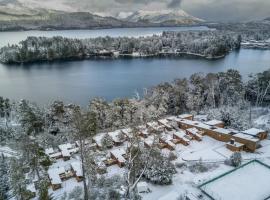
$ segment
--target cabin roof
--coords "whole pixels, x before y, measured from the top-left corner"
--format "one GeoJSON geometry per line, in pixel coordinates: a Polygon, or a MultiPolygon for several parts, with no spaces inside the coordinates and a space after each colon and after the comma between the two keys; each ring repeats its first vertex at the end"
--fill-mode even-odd
{"type": "Polygon", "coordinates": [[[72,169],[75,171],[76,175],[77,176],[78,176],[82,177],[83,175],[82,170],[82,166],[80,162],[72,162],[71,165],[72,169]]]}
{"type": "Polygon", "coordinates": [[[256,136],[260,133],[265,132],[264,130],[255,128],[253,128],[243,131],[244,134],[253,135],[251,136],[256,136]]]}
{"type": "Polygon", "coordinates": [[[214,120],[216,119],[205,122],[204,123],[208,125],[213,126],[220,124],[223,124],[225,122],[218,120],[214,120]]]}

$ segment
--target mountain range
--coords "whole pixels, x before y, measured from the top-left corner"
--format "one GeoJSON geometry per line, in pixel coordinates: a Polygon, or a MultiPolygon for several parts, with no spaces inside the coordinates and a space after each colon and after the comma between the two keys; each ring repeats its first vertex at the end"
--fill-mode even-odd
{"type": "Polygon", "coordinates": [[[96,13],[72,11],[47,9],[43,8],[35,8],[29,7],[16,0],[0,0],[0,31],[17,30],[41,30],[64,29],[83,29],[106,28],[129,27],[139,27],[162,26],[169,26],[192,25],[200,23],[204,21],[188,14],[184,11],[180,9],[176,10],[150,11],[140,10],[133,12],[120,12],[112,16],[101,16],[96,13]]]}

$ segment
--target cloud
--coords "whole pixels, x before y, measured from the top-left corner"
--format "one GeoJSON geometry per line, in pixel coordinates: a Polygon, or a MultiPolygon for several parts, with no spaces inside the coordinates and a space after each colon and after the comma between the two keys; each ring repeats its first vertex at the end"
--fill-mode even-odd
{"type": "Polygon", "coordinates": [[[168,3],[167,7],[170,8],[174,8],[172,9],[179,8],[181,7],[182,0],[172,0],[172,1],[168,3]]]}
{"type": "MultiPolygon", "coordinates": [[[[195,16],[204,19],[214,21],[245,21],[255,19],[261,19],[270,16],[270,0],[44,0],[17,0],[22,4],[32,7],[42,7],[46,8],[73,11],[87,11],[95,13],[114,14],[122,11],[125,12],[129,12],[139,10],[152,10],[175,9],[182,9],[195,16]]],[[[14,2],[15,0],[0,0],[0,2],[14,2]]]]}

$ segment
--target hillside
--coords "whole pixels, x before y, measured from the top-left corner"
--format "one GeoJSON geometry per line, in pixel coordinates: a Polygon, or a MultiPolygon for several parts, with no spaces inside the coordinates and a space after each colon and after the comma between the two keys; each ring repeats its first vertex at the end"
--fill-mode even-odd
{"type": "Polygon", "coordinates": [[[203,20],[190,15],[183,10],[179,9],[180,10],[173,10],[153,11],[142,11],[144,10],[137,11],[124,18],[124,20],[131,22],[145,22],[159,24],[180,24],[178,25],[185,24],[194,24],[198,23],[203,22],[203,20]]]}
{"type": "Polygon", "coordinates": [[[29,15],[31,14],[13,14],[2,12],[0,12],[0,31],[17,30],[42,30],[65,29],[86,29],[105,28],[128,27],[133,26],[133,24],[129,23],[110,17],[102,17],[86,12],[74,12],[72,13],[56,11],[50,11],[45,12],[29,15]]]}

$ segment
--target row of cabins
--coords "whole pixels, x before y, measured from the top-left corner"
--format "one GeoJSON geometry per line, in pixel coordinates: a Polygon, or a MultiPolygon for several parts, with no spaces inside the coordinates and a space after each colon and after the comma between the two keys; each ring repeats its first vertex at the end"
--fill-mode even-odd
{"type": "Polygon", "coordinates": [[[226,147],[231,150],[234,151],[239,151],[243,150],[251,152],[254,152],[260,145],[260,141],[265,139],[268,137],[268,133],[265,131],[260,129],[254,128],[249,129],[241,132],[242,131],[238,131],[231,129],[226,129],[225,130],[223,121],[213,120],[206,122],[192,121],[194,120],[190,117],[189,119],[179,117],[175,117],[171,119],[175,121],[176,121],[181,129],[187,130],[187,131],[192,128],[196,128],[204,134],[209,136],[219,141],[226,142],[226,147]]]}
{"type": "Polygon", "coordinates": [[[83,176],[81,164],[80,162],[72,162],[69,167],[64,168],[66,167],[51,168],[48,170],[48,174],[50,182],[51,185],[53,190],[56,190],[62,187],[62,182],[70,178],[75,177],[78,182],[82,181],[83,180],[83,176]]]}

